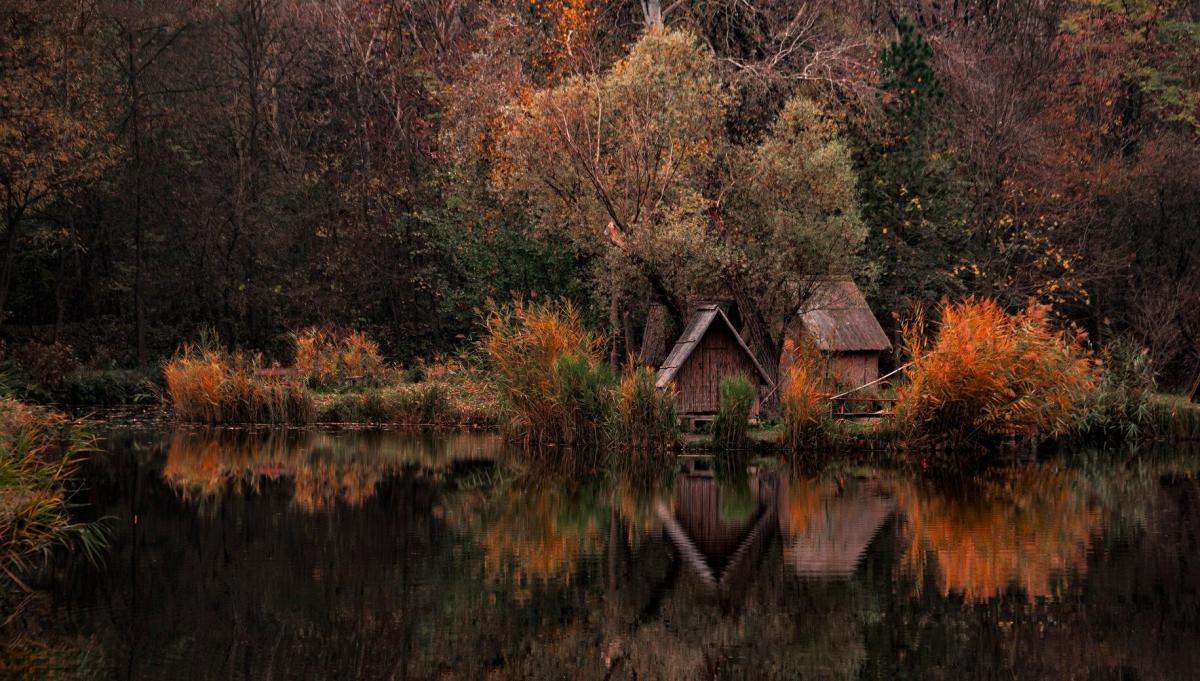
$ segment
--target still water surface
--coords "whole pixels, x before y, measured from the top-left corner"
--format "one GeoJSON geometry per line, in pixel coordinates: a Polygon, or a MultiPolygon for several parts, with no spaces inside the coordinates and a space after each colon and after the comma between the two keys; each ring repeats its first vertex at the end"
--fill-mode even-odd
{"type": "Polygon", "coordinates": [[[103,676],[124,679],[1082,679],[1200,679],[1200,457],[1184,454],[1129,456],[1088,454],[956,480],[919,480],[898,472],[834,466],[820,474],[736,467],[731,472],[694,458],[636,478],[596,474],[561,478],[515,473],[497,436],[482,434],[428,436],[380,432],[143,431],[113,432],[90,464],[87,514],[112,517],[113,548],[102,567],[69,556],[55,565],[46,615],[57,635],[88,642],[103,676]]]}

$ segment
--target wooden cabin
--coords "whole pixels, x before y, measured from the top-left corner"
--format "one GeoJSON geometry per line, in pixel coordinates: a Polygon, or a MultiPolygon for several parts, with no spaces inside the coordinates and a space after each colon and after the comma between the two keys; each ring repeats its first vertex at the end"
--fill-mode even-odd
{"type": "Polygon", "coordinates": [[[849,279],[835,279],[818,284],[811,299],[788,335],[795,342],[810,342],[828,358],[825,375],[827,381],[833,386],[845,388],[859,387],[879,378],[880,357],[891,350],[891,343],[855,283],[849,279]]]}
{"type": "Polygon", "coordinates": [[[657,372],[657,387],[664,390],[673,387],[676,391],[676,408],[681,418],[693,425],[698,421],[711,419],[719,410],[721,380],[742,374],[758,388],[758,393],[750,415],[757,418],[764,392],[773,387],[773,382],[748,347],[719,304],[704,304],[697,307],[683,332],[657,372]]]}

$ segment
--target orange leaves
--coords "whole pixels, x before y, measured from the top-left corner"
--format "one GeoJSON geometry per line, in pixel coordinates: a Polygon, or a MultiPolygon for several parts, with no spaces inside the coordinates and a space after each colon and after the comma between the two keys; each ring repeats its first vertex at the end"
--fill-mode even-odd
{"type": "Polygon", "coordinates": [[[912,361],[909,384],[899,389],[897,410],[901,425],[911,439],[948,440],[954,445],[977,444],[991,437],[1015,435],[1023,436],[1058,435],[1069,430],[1075,406],[1094,385],[1093,365],[1077,339],[1051,329],[1046,306],[1032,305],[1020,314],[1009,315],[993,301],[970,299],[956,305],[944,304],[936,338],[926,335],[922,313],[903,328],[903,337],[912,361]]]}

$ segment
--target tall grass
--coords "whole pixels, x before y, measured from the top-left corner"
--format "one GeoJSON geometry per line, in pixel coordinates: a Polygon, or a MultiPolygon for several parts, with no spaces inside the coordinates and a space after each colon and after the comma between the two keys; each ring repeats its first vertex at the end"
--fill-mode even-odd
{"type": "Polygon", "coordinates": [[[256,371],[260,364],[259,358],[225,351],[211,344],[207,347],[186,345],[164,366],[164,374],[174,414],[181,420],[211,424],[252,423],[301,424],[312,422],[313,404],[301,381],[294,377],[259,376],[256,371]]]}
{"type": "Polygon", "coordinates": [[[593,334],[584,327],[577,308],[567,301],[532,303],[518,301],[509,305],[490,307],[485,320],[486,333],[480,345],[489,362],[499,396],[502,415],[510,432],[531,446],[566,444],[594,444],[598,426],[603,423],[601,405],[607,401],[613,380],[599,367],[603,339],[593,334]]]}
{"type": "Polygon", "coordinates": [[[620,380],[617,387],[615,431],[614,436],[617,443],[628,450],[634,458],[653,457],[668,451],[678,443],[679,435],[674,393],[657,389],[655,371],[648,366],[636,367],[631,364],[628,371],[620,380]]]}
{"type": "Polygon", "coordinates": [[[382,383],[387,374],[387,367],[380,354],[378,344],[361,332],[327,328],[311,327],[292,334],[294,358],[293,363],[296,372],[315,388],[336,388],[352,381],[374,385],[382,383]]]}
{"type": "Polygon", "coordinates": [[[418,427],[428,426],[441,427],[456,425],[477,425],[457,409],[444,385],[437,383],[425,383],[366,389],[362,391],[336,394],[317,398],[316,421],[323,423],[368,423],[418,427]]]}
{"type": "Polygon", "coordinates": [[[756,387],[747,377],[738,375],[722,379],[719,388],[720,393],[719,410],[712,427],[712,440],[715,447],[725,450],[738,450],[746,448],[748,441],[749,418],[755,401],[756,387]]]}
{"type": "Polygon", "coordinates": [[[822,445],[828,438],[830,423],[828,396],[825,390],[822,375],[822,359],[818,351],[809,344],[797,346],[788,341],[785,347],[785,358],[780,395],[780,405],[783,421],[782,443],[785,449],[793,452],[822,445]]]}
{"type": "Polygon", "coordinates": [[[1095,382],[1093,367],[1077,339],[1052,329],[1046,307],[1032,306],[1019,314],[1008,314],[993,301],[969,299],[959,304],[942,304],[942,318],[935,336],[927,335],[922,314],[903,327],[904,346],[910,358],[909,383],[898,388],[897,424],[909,444],[948,446],[952,448],[985,444],[1000,437],[1058,435],[1070,432],[1077,422],[1077,409],[1095,382]]]}
{"type": "Polygon", "coordinates": [[[1154,395],[1149,402],[1148,433],[1154,440],[1179,442],[1186,441],[1200,441],[1200,405],[1190,402],[1187,397],[1174,395],[1154,395]]]}
{"type": "Polygon", "coordinates": [[[50,412],[29,407],[12,399],[0,399],[0,600],[10,617],[18,611],[24,599],[12,602],[15,595],[31,591],[25,581],[43,566],[53,547],[66,545],[83,551],[95,561],[107,543],[107,536],[99,526],[73,523],[70,517],[70,481],[79,467],[83,453],[91,448],[93,440],[87,432],[66,422],[62,417],[50,412]],[[64,427],[69,429],[64,445],[59,448],[61,431],[64,427]]]}
{"type": "Polygon", "coordinates": [[[1099,377],[1095,387],[1081,404],[1077,429],[1084,437],[1095,440],[1123,439],[1132,441],[1144,437],[1151,417],[1151,400],[1156,389],[1156,382],[1146,349],[1139,343],[1129,338],[1119,338],[1107,344],[1100,352],[1099,377]]]}

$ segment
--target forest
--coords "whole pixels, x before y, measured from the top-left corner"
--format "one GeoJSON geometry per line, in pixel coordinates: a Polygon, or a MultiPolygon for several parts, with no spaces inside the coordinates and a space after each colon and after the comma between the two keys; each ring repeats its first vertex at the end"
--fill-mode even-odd
{"type": "Polygon", "coordinates": [[[890,335],[915,308],[980,295],[1011,309],[1044,303],[1056,320],[1100,341],[1129,336],[1146,347],[1162,386],[1187,388],[1200,362],[1200,6],[1193,1],[1021,0],[829,0],[822,3],[623,0],[383,0],[5,1],[0,12],[0,249],[0,331],[6,355],[27,366],[153,367],[186,342],[207,337],[287,363],[290,331],[313,326],[362,329],[399,364],[467,347],[479,335],[488,301],[568,298],[606,339],[612,359],[642,352],[656,315],[681,325],[688,302],[719,287],[744,303],[746,331],[758,347],[780,349],[780,329],[815,276],[853,275],[890,335]]]}
{"type": "Polygon", "coordinates": [[[994,678],[1179,679],[1198,665],[1200,564],[1200,302],[1200,0],[0,0],[0,679],[355,678],[523,679],[994,678]]]}

